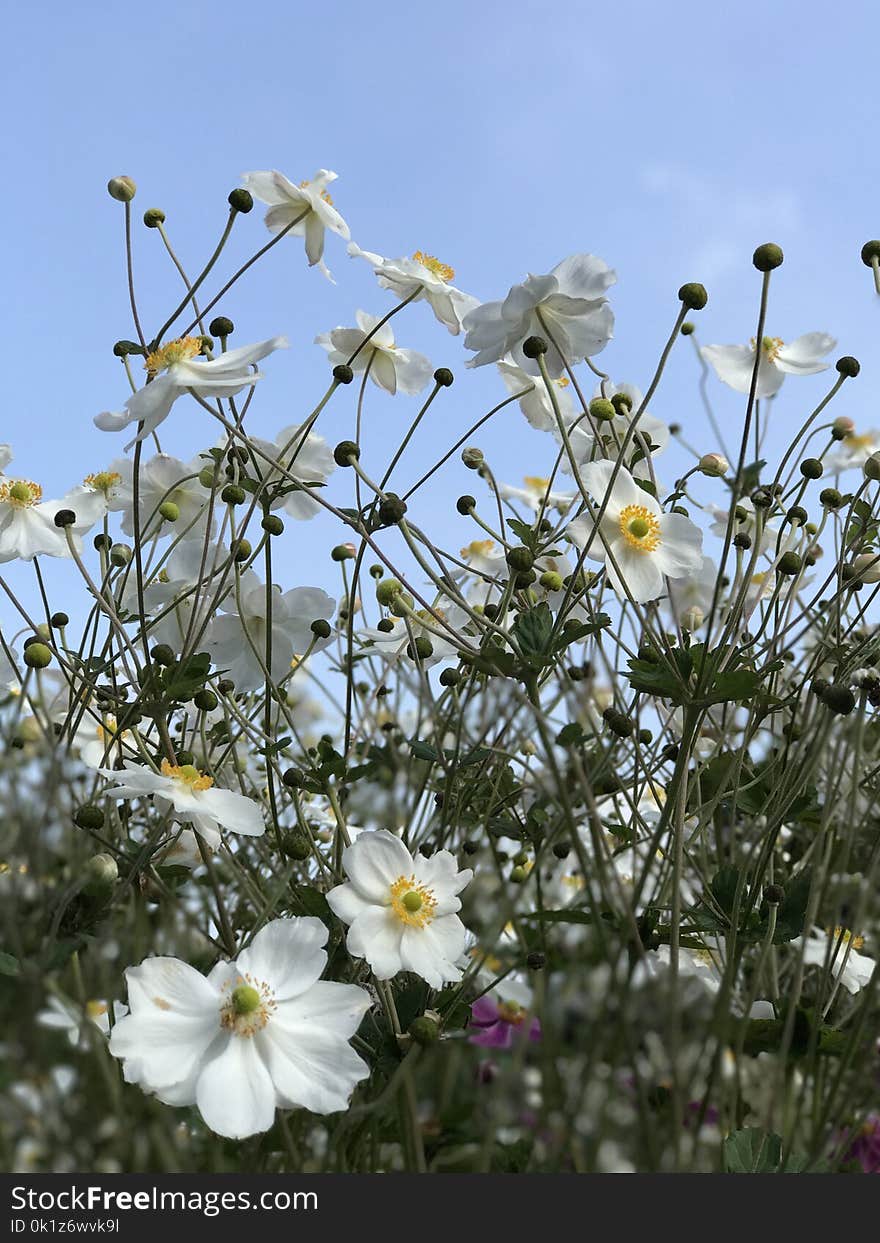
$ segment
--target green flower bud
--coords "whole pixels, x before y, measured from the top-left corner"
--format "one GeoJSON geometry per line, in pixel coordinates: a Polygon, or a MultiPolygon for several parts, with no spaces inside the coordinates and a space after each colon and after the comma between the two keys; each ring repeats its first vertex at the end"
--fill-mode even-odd
{"type": "Polygon", "coordinates": [[[331,551],[331,559],[336,562],[341,562],[353,559],[356,555],[356,549],[352,543],[336,545],[331,551]]]}
{"type": "Polygon", "coordinates": [[[466,516],[472,512],[476,507],[476,499],[470,495],[466,494],[459,497],[456,503],[457,512],[461,515],[466,516]]]}
{"type": "Polygon", "coordinates": [[[682,336],[688,336],[693,334],[695,330],[695,325],[689,321],[685,321],[681,326],[680,332],[682,336]]]}
{"type": "Polygon", "coordinates": [[[440,684],[446,687],[454,687],[460,684],[462,679],[461,675],[457,670],[450,668],[446,668],[440,673],[439,680],[440,684]]]}
{"type": "Polygon", "coordinates": [[[856,701],[853,693],[848,686],[837,684],[831,684],[826,687],[821,696],[822,703],[831,711],[839,715],[850,715],[855,707],[856,701]]]}
{"type": "Polygon", "coordinates": [[[128,340],[123,339],[116,342],[113,347],[113,354],[117,357],[125,357],[131,355],[144,355],[144,348],[138,343],[128,340]]]}
{"type": "Polygon", "coordinates": [[[529,873],[525,867],[521,866],[517,866],[512,869],[509,878],[510,881],[515,884],[523,884],[527,880],[529,873]]]}
{"type": "Polygon", "coordinates": [[[558,572],[552,571],[546,571],[540,575],[539,582],[541,587],[550,592],[557,592],[563,590],[563,578],[558,572]]]}
{"type": "Polygon", "coordinates": [[[128,565],[132,557],[132,552],[129,547],[121,543],[116,543],[111,546],[110,553],[110,558],[111,564],[118,568],[128,565]]]}
{"type": "Polygon", "coordinates": [[[395,595],[389,609],[393,616],[402,617],[414,608],[414,601],[412,596],[408,592],[401,591],[395,595]]]}
{"type": "Polygon", "coordinates": [[[392,579],[384,579],[377,584],[376,591],[376,597],[378,602],[382,607],[386,607],[390,606],[394,599],[403,591],[403,587],[399,580],[391,578],[392,579]]]}
{"type": "Polygon", "coordinates": [[[226,484],[222,490],[221,495],[221,500],[225,503],[231,505],[238,505],[243,503],[246,498],[246,494],[243,488],[236,484],[226,484]]]}
{"type": "Polygon", "coordinates": [[[231,208],[240,214],[248,214],[252,209],[254,205],[253,197],[249,191],[243,188],[235,188],[228,195],[227,200],[231,208]]]}
{"type": "Polygon", "coordinates": [[[429,659],[433,654],[434,648],[430,640],[424,636],[419,636],[415,638],[414,642],[407,645],[407,654],[410,659],[421,661],[429,659]]]}
{"type": "Polygon", "coordinates": [[[729,471],[730,467],[729,463],[725,457],[719,453],[709,453],[702,456],[699,463],[699,468],[700,472],[709,477],[722,477],[729,471]]]}
{"type": "Polygon", "coordinates": [[[733,546],[738,549],[747,551],[752,547],[752,541],[750,535],[746,532],[738,532],[733,539],[733,546]]]}
{"type": "Polygon", "coordinates": [[[88,830],[98,830],[104,827],[104,813],[101,807],[93,804],[81,805],[74,813],[73,819],[75,826],[88,830]]]}
{"type": "Polygon", "coordinates": [[[548,348],[546,340],[539,336],[529,336],[523,343],[522,350],[525,357],[533,360],[546,353],[548,348]]]}
{"type": "Polygon", "coordinates": [[[337,364],[332,371],[333,378],[339,385],[346,385],[352,382],[354,375],[352,368],[347,364],[337,364]]]}
{"type": "Polygon", "coordinates": [[[176,522],[180,516],[180,510],[178,505],[174,501],[166,500],[160,504],[158,512],[163,519],[169,522],[176,522]]]}
{"type": "Polygon", "coordinates": [[[617,412],[611,400],[599,397],[591,400],[588,407],[590,415],[598,421],[609,421],[613,420],[617,412]]]}
{"type": "Polygon", "coordinates": [[[704,308],[708,300],[708,295],[704,285],[693,282],[684,284],[679,290],[678,297],[685,307],[691,310],[699,311],[704,308]]]}
{"type": "Polygon", "coordinates": [[[530,550],[523,546],[517,546],[508,550],[506,554],[506,561],[510,569],[515,572],[526,572],[530,570],[534,563],[534,557],[530,550]]]}
{"type": "Polygon", "coordinates": [[[153,661],[158,665],[164,667],[170,667],[175,661],[175,654],[172,648],[167,644],[160,644],[153,647],[150,654],[153,661]]]}
{"type": "Polygon", "coordinates": [[[623,738],[630,737],[634,731],[634,722],[623,713],[609,706],[603,713],[603,718],[611,732],[617,736],[623,738]]]}
{"type": "Polygon", "coordinates": [[[206,465],[199,473],[198,478],[200,485],[207,490],[211,490],[214,486],[217,479],[215,468],[206,465]]]}
{"type": "Polygon", "coordinates": [[[29,668],[42,669],[48,667],[52,660],[52,652],[46,644],[37,641],[26,644],[23,655],[24,662],[29,668]]]}
{"type": "Polygon", "coordinates": [[[161,209],[155,208],[151,208],[144,211],[143,221],[145,226],[149,228],[156,228],[165,221],[166,217],[165,213],[161,209]]]}
{"type": "Polygon", "coordinates": [[[875,481],[880,480],[880,452],[873,452],[866,460],[863,465],[863,469],[865,476],[868,480],[875,481]]]}
{"type": "Polygon", "coordinates": [[[784,900],[785,892],[781,885],[774,884],[769,884],[763,888],[763,896],[768,905],[778,906],[784,900]]]}
{"type": "MultiPolygon", "coordinates": [[[[74,511],[69,509],[63,509],[56,512],[53,519],[55,526],[61,529],[72,526],[76,523],[76,515],[74,511]]],[[[12,484],[12,490],[16,485],[12,484]]]]}
{"type": "Polygon", "coordinates": [[[823,471],[823,466],[820,460],[813,458],[809,458],[800,463],[800,472],[805,479],[816,480],[822,477],[823,471]]]}
{"type": "Polygon", "coordinates": [[[113,199],[120,202],[125,203],[132,201],[136,193],[136,184],[129,176],[119,176],[111,178],[107,185],[108,192],[113,199]]]}
{"type": "Polygon", "coordinates": [[[758,247],[753,254],[753,264],[759,272],[766,273],[779,267],[783,263],[784,257],[783,252],[779,246],[772,243],[765,243],[758,247]]]}
{"type": "Polygon", "coordinates": [[[838,373],[843,376],[849,378],[854,378],[858,376],[860,371],[860,364],[858,360],[851,356],[843,356],[837,360],[835,366],[838,373]]]}
{"type": "Polygon", "coordinates": [[[236,539],[230,549],[234,562],[239,563],[247,561],[253,552],[251,542],[245,538],[236,539]]]}
{"type": "Polygon", "coordinates": [[[483,465],[485,460],[482,451],[475,447],[467,447],[462,451],[461,458],[463,463],[468,469],[479,470],[483,465]]]}
{"type": "Polygon", "coordinates": [[[329,638],[332,632],[332,627],[326,619],[320,618],[313,621],[310,626],[311,633],[318,639],[325,639],[329,638]]]}
{"type": "Polygon", "coordinates": [[[101,852],[93,856],[85,866],[85,882],[82,888],[87,895],[94,897],[106,897],[111,893],[118,879],[118,867],[116,861],[110,854],[101,852]]]}
{"type": "Polygon", "coordinates": [[[436,1020],[426,1015],[422,1015],[413,1020],[409,1025],[408,1033],[414,1042],[423,1047],[429,1046],[438,1040],[440,1033],[440,1028],[436,1020]]]}
{"type": "Polygon", "coordinates": [[[360,452],[359,448],[356,443],[350,440],[346,440],[339,443],[335,448],[333,452],[334,459],[337,465],[343,467],[349,467],[355,462],[359,460],[360,452]]]}
{"type": "Polygon", "coordinates": [[[880,240],[870,240],[863,245],[860,252],[862,261],[866,266],[872,267],[875,258],[880,259],[880,240]]]}
{"type": "Polygon", "coordinates": [[[50,619],[51,626],[56,629],[62,629],[68,625],[69,625],[70,619],[68,615],[64,612],[58,611],[60,612],[53,613],[50,619]]]}
{"type": "Polygon", "coordinates": [[[777,573],[782,576],[792,576],[798,574],[802,567],[802,559],[799,554],[793,551],[789,550],[782,555],[777,564],[777,573]]]}
{"type": "Polygon", "coordinates": [[[404,517],[408,508],[406,502],[394,493],[388,493],[378,504],[378,517],[383,527],[396,526],[404,517]]]}
{"type": "Polygon", "coordinates": [[[209,323],[209,330],[212,336],[224,339],[232,335],[234,331],[234,325],[232,320],[224,316],[217,316],[209,323]]]}
{"type": "Polygon", "coordinates": [[[283,835],[281,841],[282,852],[288,857],[296,861],[304,861],[312,855],[312,847],[307,837],[302,832],[290,831],[283,835]]]}
{"type": "Polygon", "coordinates": [[[302,788],[305,780],[304,774],[299,769],[291,768],[285,771],[282,775],[282,782],[287,788],[296,789],[302,788]]]}
{"type": "Polygon", "coordinates": [[[272,514],[268,514],[261,520],[261,527],[265,532],[271,536],[280,536],[284,530],[284,524],[282,519],[276,515],[272,514]]]}
{"type": "Polygon", "coordinates": [[[823,507],[833,510],[838,509],[842,503],[842,496],[835,488],[826,488],[820,494],[819,499],[823,507]]]}
{"type": "Polygon", "coordinates": [[[208,688],[204,688],[197,692],[193,699],[194,706],[201,711],[208,712],[212,711],[217,708],[219,700],[216,694],[208,688]]]}
{"type": "Polygon", "coordinates": [[[440,387],[448,387],[452,385],[454,381],[454,376],[451,370],[447,368],[443,367],[436,369],[433,377],[436,384],[440,387]]]}

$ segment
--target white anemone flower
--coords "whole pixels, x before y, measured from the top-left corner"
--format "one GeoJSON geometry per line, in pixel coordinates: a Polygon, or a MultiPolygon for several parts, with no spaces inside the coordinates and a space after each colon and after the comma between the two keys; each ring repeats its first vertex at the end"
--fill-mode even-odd
{"type": "Polygon", "coordinates": [[[358,632],[359,638],[368,644],[370,648],[392,660],[408,652],[413,641],[426,640],[430,645],[431,653],[419,657],[421,665],[430,667],[444,660],[457,657],[461,648],[452,640],[452,633],[460,633],[469,621],[466,610],[442,597],[434,602],[431,611],[419,609],[407,614],[406,618],[393,616],[383,619],[380,627],[366,627],[358,632]]]}
{"type": "Polygon", "coordinates": [[[368,1076],[370,1070],[349,1044],[371,1002],[367,992],[358,986],[319,979],[327,964],[327,928],[317,917],[278,918],[265,925],[233,962],[219,962],[206,977],[183,960],[155,956],[126,971],[130,1013],[113,1026],[109,1051],[123,1061],[124,1078],[173,1107],[196,1105],[206,1125],[218,1135],[241,1139],[271,1128],[277,1109],[303,1108],[323,1115],[346,1109],[355,1085],[368,1076]]]}
{"type": "Polygon", "coordinates": [[[567,528],[568,537],[593,560],[605,561],[610,584],[621,597],[631,596],[636,602],[643,603],[656,599],[665,593],[665,576],[674,579],[697,573],[702,565],[702,533],[687,517],[673,513],[664,513],[656,498],[639,486],[628,471],[621,467],[611,486],[614,463],[606,460],[589,464],[580,471],[584,484],[600,506],[608,495],[606,510],[598,527],[592,518],[586,515],[574,520],[567,528]]]}
{"type": "Polygon", "coordinates": [[[213,662],[227,673],[239,691],[255,689],[266,681],[263,666],[267,652],[267,630],[271,628],[271,671],[274,679],[280,681],[290,671],[294,657],[302,656],[307,650],[320,651],[331,643],[333,637],[318,638],[310,631],[313,621],[332,619],[336,603],[327,593],[316,587],[297,587],[282,594],[277,585],[272,587],[271,601],[267,600],[266,587],[252,570],[241,578],[238,599],[230,595],[221,606],[224,614],[214,618],[206,634],[204,648],[211,653],[213,662]],[[268,621],[271,602],[271,626],[268,621]]]}
{"type": "MultiPolygon", "coordinates": [[[[48,999],[47,1006],[36,1014],[36,1020],[39,1025],[45,1028],[64,1032],[72,1046],[88,1047],[88,1031],[86,1024],[92,1025],[105,1037],[109,1035],[111,1028],[110,1007],[107,1001],[96,999],[88,1000],[81,1009],[71,1003],[53,996],[48,999]]],[[[128,1013],[128,1008],[120,1003],[115,1003],[113,1007],[114,1021],[118,1021],[128,1013]]]]}
{"type": "MultiPolygon", "coordinates": [[[[199,473],[207,463],[199,457],[187,463],[168,454],[158,453],[141,464],[139,480],[140,535],[162,535],[184,540],[203,539],[209,514],[210,492],[199,482],[199,473]],[[179,516],[172,524],[159,515],[159,506],[168,501],[177,506],[179,516]]],[[[108,491],[108,510],[122,513],[122,531],[130,537],[134,536],[133,495],[133,463],[128,459],[115,460],[103,475],[89,478],[103,480],[113,476],[108,491]]]]}
{"type": "Polygon", "coordinates": [[[100,774],[118,783],[105,791],[107,797],[122,800],[152,797],[161,811],[170,810],[176,820],[188,824],[213,848],[221,843],[221,829],[249,836],[260,836],[266,831],[261,810],[256,802],[236,792],[214,787],[213,779],[191,764],[175,765],[163,759],[159,773],[146,767],[126,762],[122,769],[102,768],[100,774]]]}
{"type": "Polygon", "coordinates": [[[294,424],[283,428],[272,441],[266,441],[254,436],[250,436],[250,443],[264,455],[257,453],[254,472],[261,481],[280,489],[280,494],[271,501],[271,509],[283,508],[295,520],[309,520],[319,512],[321,504],[314,498],[315,485],[323,485],[336,467],[332,449],[323,437],[312,431],[303,432],[304,425],[294,424]],[[286,473],[272,468],[266,457],[279,464],[286,473]],[[295,489],[293,481],[302,486],[295,489]]]}
{"type": "MultiPolygon", "coordinates": [[[[810,375],[825,371],[830,364],[821,361],[836,345],[836,339],[823,332],[810,332],[786,344],[780,338],[767,336],[762,337],[757,379],[756,398],[772,397],[778,392],[787,374],[810,375]]],[[[721,381],[740,393],[749,394],[757,352],[757,341],[753,338],[749,345],[709,345],[702,347],[700,354],[713,368],[721,381]]]]}
{"type": "Polygon", "coordinates": [[[824,967],[830,962],[831,975],[853,996],[868,984],[873,974],[876,964],[873,958],[860,952],[864,945],[864,938],[853,934],[850,930],[839,927],[827,932],[820,928],[814,928],[807,938],[799,938],[791,943],[793,948],[802,949],[804,964],[824,967]]]}
{"type": "Polygon", "coordinates": [[[305,240],[305,248],[310,267],[318,265],[323,274],[332,281],[332,277],[322,259],[325,241],[325,230],[329,229],[345,240],[350,238],[349,227],[335,207],[326,186],[338,177],[332,170],[319,169],[311,181],[302,181],[297,187],[278,171],[251,172],[242,175],[245,187],[255,198],[270,206],[264,218],[267,228],[275,235],[287,230],[291,236],[302,236],[305,240]],[[291,228],[290,226],[298,217],[303,217],[291,228]]]}
{"type": "Polygon", "coordinates": [[[364,250],[352,241],[347,248],[351,256],[365,259],[371,265],[381,287],[390,291],[402,302],[408,299],[414,302],[421,300],[427,301],[439,321],[454,335],[459,334],[463,317],[479,305],[478,300],[451,285],[455,277],[454,269],[433,256],[417,250],[411,258],[389,259],[375,253],[364,250]]]}
{"type": "Polygon", "coordinates": [[[126,401],[124,412],[103,412],[95,417],[94,423],[101,430],[116,432],[134,423],[140,425],[137,435],[125,446],[126,450],[138,441],[146,438],[166,419],[176,399],[189,390],[206,399],[230,398],[261,379],[261,373],[251,367],[276,350],[288,347],[286,338],[278,336],[268,340],[228,351],[215,358],[199,360],[202,344],[201,337],[187,337],[171,341],[147,356],[144,364],[150,380],[126,401]]]}
{"type": "Polygon", "coordinates": [[[850,432],[839,444],[837,451],[826,456],[824,460],[825,474],[835,474],[851,468],[862,468],[869,457],[880,450],[880,430],[873,428],[863,433],[850,432]]]}
{"type": "Polygon", "coordinates": [[[6,477],[0,480],[0,563],[18,559],[32,561],[36,556],[69,557],[70,551],[65,531],[72,533],[74,547],[78,553],[82,546],[81,538],[94,524],[98,517],[97,507],[82,503],[81,498],[69,495],[59,500],[43,502],[41,485],[29,480],[6,477]],[[62,510],[72,510],[76,515],[74,523],[64,529],[55,526],[55,515],[62,510]],[[76,500],[80,501],[79,512],[73,508],[76,500]]]}
{"type": "Polygon", "coordinates": [[[472,870],[459,871],[452,853],[441,849],[427,858],[421,854],[413,856],[399,838],[386,830],[364,832],[343,851],[342,860],[348,881],[329,891],[326,898],[335,915],[350,925],[346,944],[352,956],[365,958],[377,979],[390,979],[403,969],[416,973],[434,988],[460,980],[462,973],[457,964],[465,949],[466,931],[457,913],[462,905],[457,895],[473,878],[472,870]]]}
{"type": "Polygon", "coordinates": [[[562,261],[546,276],[529,275],[524,283],[513,286],[504,300],[482,304],[467,314],[462,322],[466,332],[465,347],[477,351],[467,365],[471,367],[502,361],[509,353],[521,369],[531,375],[541,375],[538,361],[525,357],[521,347],[528,336],[538,336],[547,340],[548,350],[544,357],[549,375],[556,378],[564,374],[565,367],[599,353],[612,337],[614,317],[604,292],[616,281],[616,275],[601,259],[589,254],[576,254],[562,261]]]}
{"type": "Polygon", "coordinates": [[[416,351],[397,347],[390,322],[380,325],[381,318],[359,310],[355,313],[358,329],[340,327],[316,337],[314,341],[325,349],[332,364],[350,363],[353,372],[362,372],[369,368],[370,379],[393,396],[398,390],[410,396],[422,391],[433,375],[433,367],[429,359],[416,351]]]}
{"type": "Polygon", "coordinates": [[[11,446],[7,443],[0,443],[0,473],[2,473],[11,461],[13,457],[11,446]]]}
{"type": "MultiPolygon", "coordinates": [[[[554,432],[558,426],[553,404],[543,379],[528,374],[513,362],[501,361],[498,365],[498,370],[510,394],[523,394],[517,403],[530,425],[538,430],[554,432]]],[[[568,376],[561,376],[554,381],[556,402],[563,420],[567,427],[577,419],[578,413],[572,397],[568,376]]]]}
{"type": "Polygon", "coordinates": [[[498,485],[499,494],[505,499],[521,501],[536,513],[543,507],[557,510],[563,515],[569,508],[575,496],[574,492],[549,490],[550,482],[548,478],[536,476],[525,476],[523,488],[502,483],[498,485]]]}

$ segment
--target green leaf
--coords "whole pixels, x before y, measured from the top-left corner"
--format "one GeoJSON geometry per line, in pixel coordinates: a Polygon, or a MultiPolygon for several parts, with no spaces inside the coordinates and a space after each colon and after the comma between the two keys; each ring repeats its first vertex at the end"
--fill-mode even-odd
{"type": "Polygon", "coordinates": [[[803,932],[812,881],[812,871],[806,868],[785,886],[785,895],[779,907],[774,937],[774,944],[784,943],[801,936],[803,932]]]}
{"type": "Polygon", "coordinates": [[[162,684],[165,696],[170,700],[187,701],[191,699],[203,688],[211,666],[211,658],[208,652],[198,652],[181,662],[177,662],[164,671],[162,684]]]}
{"type": "Polygon", "coordinates": [[[759,1128],[747,1128],[730,1133],[725,1139],[723,1145],[723,1156],[726,1173],[768,1173],[775,1172],[780,1164],[782,1153],[782,1142],[780,1137],[774,1133],[765,1132],[759,1128]]]}
{"type": "Polygon", "coordinates": [[[554,624],[553,615],[547,602],[542,602],[536,606],[518,614],[511,628],[511,633],[516,640],[525,661],[536,669],[544,668],[552,659],[551,639],[553,634],[554,624]]]}
{"type": "Polygon", "coordinates": [[[294,903],[300,907],[306,915],[314,916],[326,922],[330,919],[331,911],[325,895],[314,887],[305,885],[291,885],[291,893],[294,903]]]}
{"type": "Polygon", "coordinates": [[[585,925],[593,923],[593,919],[590,913],[582,910],[572,909],[561,909],[557,910],[543,910],[520,916],[525,920],[539,920],[543,922],[585,925]]]}
{"type": "Polygon", "coordinates": [[[21,968],[18,959],[8,953],[0,952],[0,975],[13,977],[19,975],[21,968]]]}

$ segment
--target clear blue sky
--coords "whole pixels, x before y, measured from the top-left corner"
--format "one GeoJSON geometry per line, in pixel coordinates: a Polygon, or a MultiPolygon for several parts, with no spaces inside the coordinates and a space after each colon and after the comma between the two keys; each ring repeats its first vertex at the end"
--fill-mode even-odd
{"type": "MultiPolygon", "coordinates": [[[[125,441],[92,428],[92,416],[124,400],[124,378],[109,350],[115,338],[133,335],[125,298],[120,209],[105,193],[108,176],[126,172],[138,181],[136,221],[149,205],[165,209],[172,241],[192,268],[209,253],[226,215],[226,195],[245,170],[277,167],[298,181],[324,165],[340,173],[333,195],[360,245],[392,256],[425,249],[456,267],[456,283],[484,300],[500,296],[529,270],[543,273],[571,251],[592,250],[618,269],[616,337],[601,359],[617,380],[646,384],[676,311],[675,292],[683,280],[702,280],[711,296],[699,322],[702,342],[746,341],[754,331],[759,281],[749,262],[755,244],[772,239],[785,248],[786,264],[775,280],[769,331],[787,339],[813,329],[830,330],[865,366],[838,409],[867,426],[880,423],[876,338],[880,305],[858,253],[863,240],[880,234],[876,140],[878,13],[874,3],[742,2],[733,9],[704,3],[443,3],[249,5],[240,1],[69,5],[50,0],[39,10],[11,5],[5,14],[5,185],[0,200],[4,238],[4,387],[0,439],[14,442],[17,468],[56,495],[112,458],[125,441]]],[[[312,336],[392,303],[336,238],[329,238],[327,259],[339,283],[334,287],[305,265],[300,242],[283,243],[221,308],[238,323],[237,344],[285,331],[293,348],[268,362],[252,425],[264,434],[305,415],[323,388],[327,362],[312,336]]],[[[398,337],[459,374],[444,411],[414,449],[413,469],[504,394],[494,373],[463,373],[464,350],[418,306],[398,337]]],[[[543,472],[550,450],[512,411],[502,433],[478,438],[505,477],[543,472]]],[[[680,421],[700,447],[714,448],[699,411],[691,350],[683,347],[653,413],[680,421]]],[[[179,289],[156,234],[137,228],[137,269],[145,317],[152,326],[179,289]]],[[[820,377],[786,384],[775,416],[793,427],[826,384],[820,377]]],[[[392,442],[407,424],[403,406],[377,393],[369,403],[371,434],[392,442]]],[[[182,456],[214,438],[195,410],[162,439],[182,456]]],[[[230,256],[243,257],[267,237],[256,210],[237,230],[230,256]]],[[[325,432],[332,441],[351,434],[348,407],[330,412],[325,432]]],[[[741,401],[715,385],[721,416],[736,417],[741,401]]],[[[443,519],[452,545],[473,537],[465,521],[443,519]]],[[[460,467],[448,483],[453,496],[477,482],[460,467]]]]}

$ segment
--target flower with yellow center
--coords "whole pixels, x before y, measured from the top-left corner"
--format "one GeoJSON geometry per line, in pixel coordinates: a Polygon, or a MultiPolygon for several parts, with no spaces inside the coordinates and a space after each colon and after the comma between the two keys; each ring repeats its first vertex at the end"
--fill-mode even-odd
{"type": "Polygon", "coordinates": [[[399,390],[408,395],[414,395],[421,391],[432,378],[433,366],[423,354],[397,346],[391,324],[382,322],[381,317],[358,310],[356,314],[357,328],[340,327],[316,337],[314,341],[327,351],[330,363],[350,365],[354,372],[367,372],[373,383],[393,395],[399,390]]]}
{"type": "Polygon", "coordinates": [[[41,486],[31,481],[20,479],[4,481],[0,486],[0,504],[7,504],[15,508],[29,508],[39,503],[42,499],[43,491],[41,486]]]}
{"type": "Polygon", "coordinates": [[[611,460],[590,463],[581,469],[582,482],[595,499],[592,513],[571,521],[567,530],[568,538],[592,559],[605,562],[608,578],[618,595],[642,603],[656,599],[666,593],[666,579],[676,579],[695,574],[702,566],[702,533],[690,520],[682,515],[664,512],[655,497],[640,486],[624,467],[617,469],[611,460]],[[597,523],[594,515],[602,512],[601,520],[597,523]]]}
{"type": "Polygon", "coordinates": [[[326,894],[331,910],[349,926],[347,945],[353,956],[365,958],[378,979],[389,979],[403,969],[415,972],[435,988],[462,978],[458,962],[464,952],[466,932],[457,914],[461,905],[458,894],[472,878],[472,870],[459,872],[453,854],[439,850],[428,858],[420,854],[413,856],[399,838],[385,830],[361,832],[352,845],[344,849],[342,862],[348,880],[326,894]]]}
{"type": "Polygon", "coordinates": [[[174,340],[159,348],[147,355],[144,364],[144,368],[150,376],[154,376],[169,369],[173,366],[196,357],[202,352],[202,340],[198,337],[185,337],[174,340]]]}
{"type": "Polygon", "coordinates": [[[167,759],[163,759],[161,766],[161,774],[181,783],[194,791],[202,791],[213,787],[213,779],[191,764],[176,766],[172,765],[167,759]]]}
{"type": "Polygon", "coordinates": [[[426,301],[439,321],[455,336],[460,332],[462,318],[478,305],[478,301],[452,285],[455,275],[454,269],[434,256],[420,250],[415,252],[412,257],[386,258],[378,254],[366,251],[352,242],[348,248],[349,254],[367,261],[371,265],[381,287],[388,290],[400,301],[426,301]]]}
{"type": "Polygon", "coordinates": [[[81,551],[81,535],[92,526],[97,516],[88,506],[79,507],[77,490],[56,501],[44,501],[42,487],[28,479],[0,477],[0,563],[16,559],[31,560],[38,555],[61,557],[71,556],[67,537],[72,540],[75,551],[81,551]],[[74,522],[61,529],[55,525],[55,515],[62,510],[73,510],[74,522]]]}
{"type": "Polygon", "coordinates": [[[714,369],[720,380],[736,391],[745,394],[750,392],[757,362],[757,373],[755,394],[757,398],[771,397],[777,393],[787,374],[802,375],[816,374],[827,369],[828,364],[821,359],[836,346],[836,340],[826,333],[813,332],[805,334],[786,344],[781,338],[769,335],[762,337],[760,351],[755,337],[746,345],[709,345],[701,348],[701,355],[714,369]]]}
{"type": "Polygon", "coordinates": [[[574,493],[552,490],[548,490],[550,479],[537,476],[526,476],[523,481],[525,487],[521,488],[506,484],[499,484],[499,493],[504,499],[521,501],[536,513],[543,507],[555,509],[560,513],[566,513],[574,497],[574,493]]]}
{"type": "Polygon", "coordinates": [[[455,277],[454,269],[433,256],[418,250],[411,256],[415,262],[420,264],[438,279],[444,283],[451,283],[455,277]]]}
{"type": "Polygon", "coordinates": [[[122,477],[119,472],[108,470],[87,475],[84,480],[84,485],[109,497],[119,486],[122,482],[122,477]]]}
{"type": "Polygon", "coordinates": [[[303,180],[297,186],[277,170],[252,172],[243,175],[244,185],[255,198],[269,206],[264,221],[271,233],[304,237],[306,253],[310,266],[318,265],[328,279],[332,278],[322,259],[327,229],[347,240],[351,236],[348,226],[336,208],[326,187],[338,177],[332,170],[320,169],[311,180],[303,180]]]}

